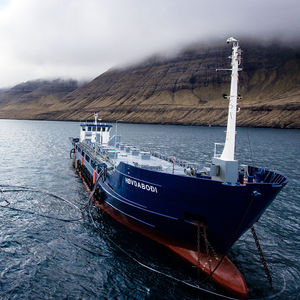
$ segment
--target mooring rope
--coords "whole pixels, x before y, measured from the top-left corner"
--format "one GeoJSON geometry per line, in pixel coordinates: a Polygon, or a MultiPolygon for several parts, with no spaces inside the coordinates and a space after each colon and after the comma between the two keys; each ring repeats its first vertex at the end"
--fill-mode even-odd
{"type": "Polygon", "coordinates": [[[5,207],[11,204],[10,203],[6,198],[5,198],[3,190],[0,188],[1,196],[2,202],[3,200],[8,204],[4,205],[0,205],[0,206],[5,207]]]}
{"type": "MultiPolygon", "coordinates": [[[[89,203],[88,208],[90,217],[95,228],[105,234],[106,238],[117,248],[124,254],[131,259],[136,263],[142,267],[148,270],[161,275],[173,281],[188,287],[223,299],[234,300],[239,300],[239,298],[230,297],[201,287],[197,285],[193,284],[158,270],[145,264],[141,262],[111,239],[104,230],[97,226],[95,221],[91,212],[92,201],[93,195],[96,189],[94,187],[92,197],[89,197],[89,203]]],[[[49,195],[66,202],[81,210],[78,206],[64,198],[50,192],[42,190],[38,190],[30,187],[18,186],[11,186],[5,185],[5,187],[13,187],[17,189],[13,190],[2,190],[0,187],[0,191],[2,195],[6,192],[17,192],[21,191],[40,192],[49,195]]],[[[82,220],[82,216],[80,219],[73,219],[71,220],[58,218],[37,213],[31,211],[25,210],[9,207],[10,203],[5,197],[2,197],[5,202],[7,202],[7,205],[0,205],[0,207],[9,209],[25,213],[33,214],[39,216],[66,222],[72,222],[82,220]]],[[[282,273],[284,283],[283,288],[277,293],[263,298],[251,299],[249,300],[263,300],[272,299],[278,296],[283,293],[286,288],[286,283],[285,278],[282,273]]],[[[74,246],[86,251],[94,255],[103,255],[89,249],[80,245],[71,242],[74,246]]],[[[101,176],[97,179],[100,180],[101,176]]],[[[92,193],[89,189],[88,192],[92,193]]],[[[149,289],[146,291],[149,292],[149,289]]]]}
{"type": "Polygon", "coordinates": [[[208,294],[220,297],[224,299],[235,300],[239,300],[239,298],[235,298],[220,294],[215,292],[190,283],[168,274],[158,270],[143,263],[137,259],[133,256],[127,251],[120,246],[108,236],[105,231],[98,226],[97,226],[95,221],[91,212],[91,206],[93,205],[89,205],[88,207],[91,220],[96,230],[100,231],[105,234],[106,238],[117,248],[124,254],[136,263],[144,268],[161,275],[167,278],[184,285],[202,292],[204,292],[208,294]]]}
{"type": "Polygon", "coordinates": [[[253,168],[254,166],[253,154],[252,149],[250,139],[248,128],[248,126],[246,130],[247,134],[248,142],[250,154],[251,161],[252,163],[253,168]]]}
{"type": "MultiPolygon", "coordinates": [[[[221,294],[208,289],[203,288],[199,286],[178,278],[171,275],[158,270],[143,263],[137,259],[131,254],[120,246],[109,237],[104,230],[99,227],[96,223],[91,212],[92,202],[93,197],[97,188],[98,182],[102,176],[100,171],[100,173],[92,191],[86,186],[90,194],[87,205],[84,206],[84,208],[88,208],[88,212],[93,224],[94,228],[95,228],[105,234],[106,238],[117,248],[128,257],[142,267],[148,270],[161,275],[173,281],[181,284],[188,287],[220,298],[232,300],[238,300],[240,299],[221,294]]],[[[75,204],[64,198],[45,190],[39,190],[34,188],[23,186],[0,185],[2,187],[12,187],[16,190],[2,190],[0,187],[0,191],[3,196],[5,192],[17,192],[21,191],[40,192],[52,196],[69,204],[80,210],[83,210],[75,204]]],[[[8,205],[12,204],[4,197],[1,198],[8,204],[4,205],[0,205],[0,207],[5,208],[36,215],[43,217],[57,220],[67,222],[72,222],[82,220],[82,217],[78,219],[70,219],[72,220],[58,218],[37,213],[29,211],[11,207],[8,205]]],[[[266,297],[261,298],[251,299],[249,300],[255,300],[272,299],[279,296],[285,291],[286,287],[286,283],[284,275],[282,273],[283,281],[283,286],[281,290],[277,293],[266,297]]],[[[72,243],[76,246],[95,255],[99,254],[91,250],[76,244],[72,243]]],[[[210,273],[213,274],[216,268],[210,273]]],[[[83,179],[82,175],[80,179],[83,179]]]]}
{"type": "Polygon", "coordinates": [[[35,192],[44,194],[48,195],[65,202],[71,205],[76,208],[76,209],[81,210],[81,208],[77,206],[77,205],[66,199],[51,192],[44,190],[40,190],[35,188],[22,186],[2,185],[0,186],[3,187],[12,187],[15,189],[9,189],[3,190],[5,189],[0,188],[0,193],[1,191],[2,199],[8,204],[4,205],[0,205],[1,208],[3,208],[11,210],[29,214],[38,216],[50,219],[52,219],[65,222],[73,222],[82,220],[82,217],[75,219],[65,219],[47,215],[28,210],[16,208],[11,206],[11,202],[6,199],[6,197],[3,197],[4,193],[13,192],[20,192],[24,191],[29,192],[35,192]]]}
{"type": "MultiPolygon", "coordinates": [[[[134,257],[134,256],[124,249],[109,237],[105,231],[97,225],[95,221],[91,211],[93,196],[94,192],[90,190],[88,186],[85,184],[87,190],[90,195],[88,199],[88,203],[87,207],[88,209],[88,213],[95,229],[102,232],[111,243],[124,254],[136,263],[142,267],[148,270],[161,275],[171,280],[193,289],[197,290],[204,293],[218,297],[223,299],[234,300],[241,300],[238,298],[231,297],[223,294],[218,293],[208,289],[203,288],[199,286],[178,278],[169,274],[165,273],[143,263],[134,257]]],[[[278,296],[285,290],[286,286],[285,282],[285,278],[283,277],[284,282],[284,286],[282,290],[276,294],[266,297],[262,298],[250,299],[248,300],[256,300],[271,299],[278,296]]],[[[81,172],[79,172],[79,176],[83,179],[81,172]]],[[[100,179],[100,175],[98,179],[100,179]]],[[[95,190],[95,186],[94,188],[93,190],[95,190]]],[[[215,270],[211,271],[214,272],[215,270]]]]}
{"type": "MultiPolygon", "coordinates": [[[[200,287],[199,285],[193,284],[184,280],[178,278],[169,274],[165,273],[143,263],[137,259],[131,254],[120,246],[114,241],[110,238],[104,230],[98,226],[97,225],[91,212],[91,206],[93,205],[89,205],[88,207],[91,220],[95,229],[104,233],[107,239],[117,248],[124,254],[131,259],[136,263],[142,267],[148,270],[161,275],[169,279],[188,287],[220,298],[232,300],[240,300],[240,298],[231,297],[226,295],[215,292],[211,290],[200,287]]],[[[278,296],[284,292],[286,288],[286,283],[285,278],[282,273],[283,279],[283,283],[284,281],[283,288],[277,293],[266,297],[260,298],[251,298],[247,300],[265,300],[274,298],[278,296]]]]}
{"type": "Polygon", "coordinates": [[[46,194],[53,197],[63,201],[73,206],[78,209],[82,209],[81,208],[77,206],[77,205],[70,201],[64,198],[46,190],[38,189],[30,187],[20,187],[20,189],[13,189],[2,190],[1,188],[1,192],[3,193],[8,192],[6,193],[13,192],[21,192],[26,191],[35,192],[39,193],[46,194]]]}

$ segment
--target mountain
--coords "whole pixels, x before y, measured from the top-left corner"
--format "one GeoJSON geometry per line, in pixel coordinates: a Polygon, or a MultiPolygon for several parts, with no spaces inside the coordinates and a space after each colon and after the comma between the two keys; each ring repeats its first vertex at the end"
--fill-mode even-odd
{"type": "MultiPolygon", "coordinates": [[[[90,82],[66,94],[55,97],[34,98],[29,95],[24,96],[27,100],[21,100],[22,96],[16,103],[12,100],[2,101],[3,94],[0,93],[0,117],[3,117],[3,108],[6,117],[23,118],[66,120],[91,119],[94,111],[98,111],[101,118],[110,121],[121,120],[125,122],[170,123],[182,124],[226,125],[228,101],[222,98],[223,93],[229,93],[230,83],[230,72],[215,70],[230,68],[230,62],[231,46],[216,45],[212,46],[195,46],[185,50],[173,57],[153,57],[141,63],[124,68],[112,69],[102,74],[90,82]],[[25,110],[25,114],[17,112],[25,110]]],[[[283,128],[300,128],[300,48],[284,46],[279,44],[265,45],[260,45],[254,42],[249,42],[240,45],[243,50],[239,87],[239,91],[243,98],[239,101],[240,111],[237,117],[238,126],[278,127],[283,128]]],[[[6,96],[11,90],[4,92],[6,96]]]]}
{"type": "Polygon", "coordinates": [[[32,119],[38,118],[39,114],[60,106],[60,101],[65,96],[79,87],[78,81],[72,80],[65,80],[57,79],[55,80],[40,80],[24,82],[13,87],[14,88],[0,90],[0,118],[32,119]]]}

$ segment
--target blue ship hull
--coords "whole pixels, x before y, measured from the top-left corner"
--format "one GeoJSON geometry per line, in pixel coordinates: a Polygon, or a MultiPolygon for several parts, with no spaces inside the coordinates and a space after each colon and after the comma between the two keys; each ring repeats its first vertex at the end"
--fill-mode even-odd
{"type": "MultiPolygon", "coordinates": [[[[173,242],[193,250],[197,250],[197,228],[196,223],[200,221],[206,225],[209,244],[219,253],[225,254],[239,237],[257,221],[287,181],[286,177],[264,169],[264,181],[259,183],[251,182],[245,184],[229,185],[207,178],[177,175],[149,170],[137,167],[121,162],[117,167],[106,172],[105,180],[101,180],[97,183],[103,196],[101,200],[117,212],[164,236],[173,242]]],[[[84,158],[81,166],[91,181],[95,168],[84,158]]],[[[77,164],[81,164],[82,154],[75,149],[75,157],[77,164]]],[[[249,172],[254,172],[262,170],[249,167],[249,172]]]]}

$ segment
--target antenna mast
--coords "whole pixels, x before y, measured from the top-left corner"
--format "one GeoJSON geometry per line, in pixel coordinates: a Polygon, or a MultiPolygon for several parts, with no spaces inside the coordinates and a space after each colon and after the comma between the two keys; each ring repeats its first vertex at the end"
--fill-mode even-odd
{"type": "Polygon", "coordinates": [[[238,91],[238,73],[239,69],[238,67],[240,63],[241,59],[241,51],[239,47],[238,40],[232,37],[227,39],[227,43],[233,43],[232,49],[231,64],[232,68],[231,79],[231,84],[229,100],[228,116],[227,123],[227,127],[225,145],[222,154],[220,158],[227,161],[233,161],[235,154],[235,146],[236,124],[236,119],[238,91]]]}
{"type": "Polygon", "coordinates": [[[95,125],[97,125],[98,115],[98,113],[94,112],[95,125]]]}
{"type": "Polygon", "coordinates": [[[239,99],[237,91],[238,89],[238,76],[239,66],[241,59],[241,51],[238,42],[235,38],[231,37],[227,39],[227,43],[232,43],[231,70],[231,79],[230,96],[225,96],[225,98],[229,99],[228,116],[227,123],[226,138],[224,148],[222,154],[218,157],[215,147],[215,152],[214,156],[212,160],[211,175],[213,180],[219,180],[229,184],[234,184],[237,182],[238,172],[238,162],[235,158],[235,146],[236,124],[237,99],[239,99]]]}

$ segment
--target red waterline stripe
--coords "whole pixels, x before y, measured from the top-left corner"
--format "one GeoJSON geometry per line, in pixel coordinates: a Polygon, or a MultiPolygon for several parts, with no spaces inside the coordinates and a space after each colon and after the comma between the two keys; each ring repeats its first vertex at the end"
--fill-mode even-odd
{"type": "MultiPolygon", "coordinates": [[[[133,230],[167,247],[194,265],[198,266],[198,252],[193,250],[190,247],[179,242],[158,232],[154,229],[140,223],[120,213],[114,209],[107,203],[100,204],[94,197],[93,199],[94,203],[120,223],[133,230]]],[[[215,271],[211,277],[212,281],[232,295],[242,298],[248,298],[248,289],[244,277],[226,255],[225,257],[219,266],[215,271]]],[[[200,270],[209,276],[210,272],[208,259],[210,261],[212,271],[221,258],[221,254],[216,257],[208,257],[205,253],[200,253],[200,270]]],[[[78,171],[80,178],[90,195],[91,191],[80,172],[78,171]]]]}

